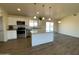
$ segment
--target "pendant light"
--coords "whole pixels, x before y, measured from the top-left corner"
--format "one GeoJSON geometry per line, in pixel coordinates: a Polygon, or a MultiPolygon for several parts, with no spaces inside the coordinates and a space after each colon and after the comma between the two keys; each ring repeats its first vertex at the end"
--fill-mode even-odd
{"type": "Polygon", "coordinates": [[[48,19],[49,21],[52,20],[51,15],[51,8],[53,7],[49,7],[49,18],[48,19]]]}
{"type": "Polygon", "coordinates": [[[36,19],[37,18],[36,13],[36,3],[34,3],[34,17],[32,18],[36,19]]]}
{"type": "Polygon", "coordinates": [[[38,17],[34,16],[33,18],[36,19],[38,17]]]}
{"type": "Polygon", "coordinates": [[[44,14],[45,8],[44,10],[45,5],[42,5],[43,11],[43,15],[42,20],[45,20],[44,14]]]}

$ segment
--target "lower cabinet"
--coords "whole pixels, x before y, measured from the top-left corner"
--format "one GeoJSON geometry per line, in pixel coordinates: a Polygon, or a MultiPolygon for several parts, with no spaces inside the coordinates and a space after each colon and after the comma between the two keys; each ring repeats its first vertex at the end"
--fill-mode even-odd
{"type": "Polygon", "coordinates": [[[7,31],[7,34],[8,40],[15,39],[17,39],[17,34],[16,30],[11,30],[7,31]]]}
{"type": "Polygon", "coordinates": [[[4,41],[3,38],[4,40],[4,36],[3,31],[0,31],[0,41],[4,41]]]}

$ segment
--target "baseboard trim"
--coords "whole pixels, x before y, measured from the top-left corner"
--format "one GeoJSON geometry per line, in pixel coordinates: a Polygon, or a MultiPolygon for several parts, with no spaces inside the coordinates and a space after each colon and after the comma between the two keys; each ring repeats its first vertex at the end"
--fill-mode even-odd
{"type": "Polygon", "coordinates": [[[79,39],[79,37],[74,36],[62,33],[56,32],[57,33],[64,35],[75,38],[79,39]]]}

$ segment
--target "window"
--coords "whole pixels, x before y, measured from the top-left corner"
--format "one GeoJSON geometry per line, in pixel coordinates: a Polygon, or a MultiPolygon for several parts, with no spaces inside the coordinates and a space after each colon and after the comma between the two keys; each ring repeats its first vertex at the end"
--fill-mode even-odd
{"type": "Polygon", "coordinates": [[[37,27],[38,25],[38,24],[37,20],[29,20],[29,26],[32,27],[37,27]]]}
{"type": "Polygon", "coordinates": [[[46,22],[46,32],[52,32],[53,30],[53,22],[46,22]]]}
{"type": "MultiPolygon", "coordinates": [[[[38,21],[36,20],[29,20],[29,26],[32,27],[38,27],[38,21]]],[[[38,30],[37,29],[33,29],[32,28],[31,33],[37,33],[38,30]]]]}

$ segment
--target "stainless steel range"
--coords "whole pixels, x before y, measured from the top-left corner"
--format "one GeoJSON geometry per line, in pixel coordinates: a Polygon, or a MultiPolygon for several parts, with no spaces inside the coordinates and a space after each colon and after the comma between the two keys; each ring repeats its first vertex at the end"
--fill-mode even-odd
{"type": "Polygon", "coordinates": [[[24,25],[25,27],[25,22],[23,21],[17,21],[17,38],[19,38],[23,37],[21,38],[25,37],[25,29],[24,25]]]}

